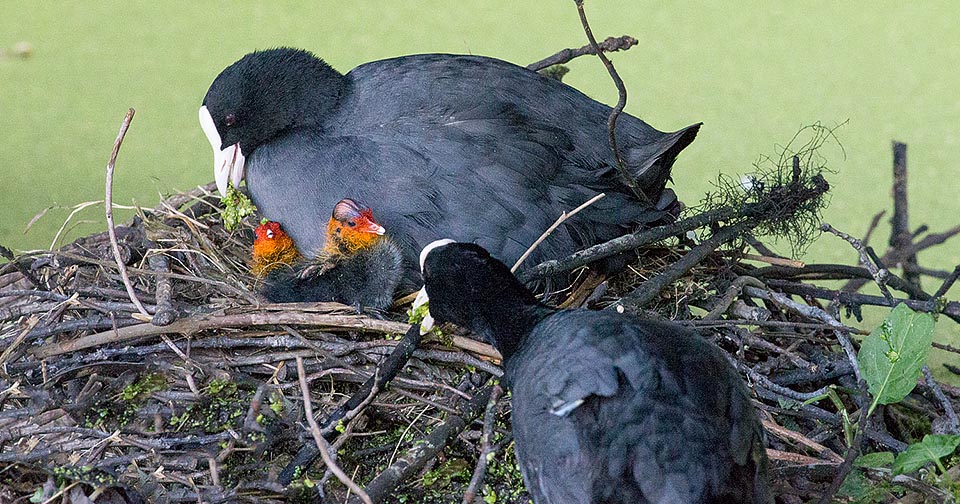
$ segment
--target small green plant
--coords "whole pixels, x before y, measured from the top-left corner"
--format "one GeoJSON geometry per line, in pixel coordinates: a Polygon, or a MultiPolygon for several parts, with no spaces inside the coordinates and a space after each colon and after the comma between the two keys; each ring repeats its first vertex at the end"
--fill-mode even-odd
{"type": "Polygon", "coordinates": [[[960,435],[934,435],[925,435],[921,442],[912,444],[904,451],[899,454],[893,462],[893,471],[894,475],[904,474],[914,471],[931,462],[935,464],[941,476],[946,474],[947,468],[942,464],[941,458],[952,455],[960,444],[960,435]]]}
{"type": "Polygon", "coordinates": [[[243,218],[256,212],[257,208],[245,194],[233,187],[232,183],[228,183],[227,194],[220,200],[224,206],[222,217],[226,229],[231,230],[235,229],[243,219],[243,218]]]}
{"type": "Polygon", "coordinates": [[[867,414],[871,415],[879,404],[889,404],[899,402],[913,390],[917,383],[931,347],[935,323],[934,316],[928,313],[918,313],[901,303],[895,307],[880,326],[864,339],[858,357],[858,361],[863,378],[867,383],[869,391],[873,398],[867,414]]]}
{"type": "Polygon", "coordinates": [[[825,398],[829,399],[840,414],[846,442],[847,446],[852,446],[855,435],[856,425],[851,419],[842,400],[836,390],[836,387],[831,385],[828,389],[826,393],[817,396],[807,400],[802,403],[803,406],[813,403],[825,398]]]}

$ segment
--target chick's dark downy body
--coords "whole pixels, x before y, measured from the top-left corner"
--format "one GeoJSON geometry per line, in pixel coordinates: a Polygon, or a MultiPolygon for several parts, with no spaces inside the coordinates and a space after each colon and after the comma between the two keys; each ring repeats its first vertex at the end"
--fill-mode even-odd
{"type": "Polygon", "coordinates": [[[298,263],[290,267],[279,267],[269,271],[260,292],[272,302],[296,302],[331,301],[349,305],[361,310],[366,309],[382,310],[389,307],[393,301],[393,293],[401,275],[402,257],[395,245],[386,238],[358,252],[348,258],[325,258],[319,265],[317,260],[298,263]]]}
{"type": "Polygon", "coordinates": [[[750,403],[747,389],[719,351],[693,332],[674,324],[645,321],[628,315],[580,310],[557,311],[542,305],[511,276],[507,268],[474,245],[454,244],[436,248],[427,255],[423,269],[432,317],[472,329],[490,340],[505,355],[505,379],[513,394],[512,420],[517,456],[525,482],[536,504],[637,503],[772,503],[766,481],[766,460],[760,423],[750,403]]]}
{"type": "MultiPolygon", "coordinates": [[[[246,181],[254,203],[268,218],[281,221],[307,257],[323,248],[322,213],[343,194],[353,194],[376,205],[380,221],[392,233],[406,260],[406,284],[417,284],[416,253],[429,242],[445,236],[481,244],[506,262],[516,260],[558,216],[603,191],[607,196],[557,229],[534,253],[529,265],[617,236],[634,225],[662,216],[654,207],[663,194],[676,155],[694,139],[700,124],[672,133],[663,133],[625,113],[616,124],[619,147],[630,171],[652,205],[638,199],[619,178],[607,137],[607,120],[611,109],[569,86],[507,62],[485,57],[433,54],[409,56],[362,64],[344,76],[303,50],[279,49],[252,53],[224,70],[210,87],[200,114],[209,113],[207,131],[216,152],[236,143],[246,157],[246,181]]],[[[240,181],[234,169],[231,180],[240,181]]]]}

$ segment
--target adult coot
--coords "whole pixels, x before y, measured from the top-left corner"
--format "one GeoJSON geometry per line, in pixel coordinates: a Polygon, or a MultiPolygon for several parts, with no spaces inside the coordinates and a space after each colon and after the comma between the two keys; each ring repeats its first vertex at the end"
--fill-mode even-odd
{"type": "Polygon", "coordinates": [[[541,304],[503,265],[480,246],[443,240],[427,246],[420,257],[431,317],[465,327],[488,339],[504,356],[506,382],[513,392],[512,422],[517,456],[527,489],[536,503],[771,503],[766,479],[767,465],[760,424],[743,382],[717,349],[680,325],[640,320],[632,316],[604,311],[570,310],[557,311],[541,304]]]}
{"type": "MultiPolygon", "coordinates": [[[[277,225],[269,234],[257,232],[257,238],[254,244],[254,264],[263,263],[269,258],[285,258],[276,261],[268,268],[260,268],[267,273],[260,291],[271,302],[299,302],[334,301],[355,307],[358,312],[364,309],[381,310],[391,306],[395,289],[402,275],[402,257],[398,248],[385,234],[385,229],[375,221],[371,209],[352,199],[344,199],[336,204],[327,224],[324,249],[316,256],[307,260],[296,261],[288,252],[290,248],[295,248],[291,239],[277,225]]],[[[275,223],[267,222],[261,228],[275,223]]]]}
{"type": "Polygon", "coordinates": [[[648,221],[661,197],[676,155],[695,138],[699,124],[666,135],[633,116],[621,114],[616,131],[622,156],[650,204],[640,201],[619,178],[608,141],[607,120],[611,109],[558,81],[503,61],[484,57],[434,54],[407,56],[364,64],[343,75],[307,51],[284,48],[252,52],[222,71],[211,84],[200,109],[200,122],[214,150],[216,179],[221,192],[245,179],[253,201],[268,219],[279,221],[308,258],[323,250],[325,211],[346,193],[376,204],[382,224],[390,229],[406,260],[405,287],[417,287],[416,253],[430,241],[446,236],[477,242],[505,261],[514,261],[563,211],[572,209],[602,191],[608,195],[555,230],[533,254],[529,265],[617,236],[636,223],[648,221]]]}

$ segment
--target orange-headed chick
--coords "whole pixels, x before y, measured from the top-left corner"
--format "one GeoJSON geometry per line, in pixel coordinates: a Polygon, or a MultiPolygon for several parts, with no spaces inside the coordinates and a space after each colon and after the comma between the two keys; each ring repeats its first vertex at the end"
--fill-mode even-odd
{"type": "Polygon", "coordinates": [[[268,273],[279,266],[288,266],[300,261],[302,257],[291,238],[283,230],[278,222],[264,220],[255,230],[255,237],[251,265],[251,270],[255,276],[260,277],[268,273]]]}
{"type": "Polygon", "coordinates": [[[275,268],[267,274],[261,293],[272,302],[310,302],[333,301],[352,306],[359,310],[364,309],[383,310],[391,305],[394,291],[402,275],[402,256],[397,246],[385,234],[385,229],[375,221],[371,209],[352,199],[343,199],[336,204],[327,225],[325,246],[315,258],[297,263],[293,268],[275,268]]]}
{"type": "Polygon", "coordinates": [[[356,252],[370,247],[380,240],[384,239],[385,229],[376,222],[371,209],[360,204],[352,199],[346,198],[337,203],[328,222],[323,254],[330,256],[355,254],[356,252]]]}

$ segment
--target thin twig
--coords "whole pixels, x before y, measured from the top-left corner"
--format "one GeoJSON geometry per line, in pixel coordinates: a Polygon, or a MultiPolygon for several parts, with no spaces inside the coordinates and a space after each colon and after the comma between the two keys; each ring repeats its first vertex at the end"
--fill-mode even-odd
{"type": "Polygon", "coordinates": [[[946,295],[946,294],[957,280],[960,275],[960,264],[954,268],[954,269],[941,285],[933,296],[933,298],[939,298],[946,295]]]}
{"type": "Polygon", "coordinates": [[[858,383],[861,379],[856,352],[848,335],[842,329],[846,327],[821,308],[801,304],[794,301],[787,296],[783,294],[749,286],[744,286],[744,292],[751,296],[771,301],[805,316],[821,320],[835,328],[834,333],[853,368],[858,383]]]}
{"type": "Polygon", "coordinates": [[[34,285],[38,289],[43,289],[43,286],[30,270],[20,263],[12,252],[7,248],[1,245],[0,246],[0,256],[8,260],[10,264],[34,285]]]}
{"type": "Polygon", "coordinates": [[[536,248],[556,229],[565,221],[604,197],[606,193],[599,193],[574,209],[569,212],[563,212],[553,224],[545,231],[538,238],[523,254],[515,263],[511,268],[511,272],[515,272],[517,269],[536,248]]]}
{"type": "Polygon", "coordinates": [[[444,422],[437,426],[423,438],[413,442],[411,448],[393,464],[383,471],[368,484],[366,489],[373,499],[378,502],[384,499],[404,480],[417,472],[430,460],[434,459],[449,441],[483,411],[491,393],[491,387],[485,387],[476,393],[473,398],[464,406],[461,415],[449,415],[444,422]]]}
{"type": "MultiPolygon", "coordinates": [[[[526,66],[527,70],[539,71],[554,65],[564,64],[580,56],[596,54],[594,48],[591,44],[588,44],[576,49],[569,48],[559,51],[555,54],[526,66]]],[[[603,52],[614,52],[622,50],[627,50],[634,46],[639,42],[633,37],[625,35],[620,37],[608,37],[598,45],[603,52]]]]}
{"type": "Polygon", "coordinates": [[[72,352],[109,343],[114,343],[167,333],[191,334],[204,330],[279,324],[310,325],[323,328],[361,329],[369,331],[388,333],[398,333],[406,330],[410,325],[390,321],[374,319],[359,315],[312,313],[297,311],[281,311],[251,310],[247,313],[209,314],[180,319],[167,326],[155,326],[149,323],[135,325],[118,330],[98,333],[72,340],[50,343],[32,350],[36,357],[45,358],[72,352]]]}
{"type": "Polygon", "coordinates": [[[626,105],[627,93],[623,82],[612,63],[603,53],[593,34],[586,17],[582,0],[575,0],[584,32],[594,52],[604,65],[615,84],[618,91],[618,102],[611,112],[608,119],[608,129],[609,141],[616,163],[617,170],[624,182],[641,202],[650,205],[650,201],[646,194],[641,190],[627,168],[618,148],[615,134],[617,120],[626,105]]]}
{"type": "MultiPolygon", "coordinates": [[[[166,326],[173,322],[177,317],[177,313],[172,304],[171,299],[172,291],[171,278],[164,276],[158,276],[156,282],[156,297],[157,303],[155,314],[150,322],[157,326],[166,326]]],[[[170,269],[169,258],[164,254],[159,252],[148,255],[148,265],[151,270],[166,273],[170,273],[170,269]]],[[[155,249],[156,245],[151,242],[148,244],[150,249],[155,249]]]]}
{"type": "MultiPolygon", "coordinates": [[[[361,388],[329,415],[321,432],[326,436],[334,436],[336,432],[336,425],[350,414],[356,415],[364,406],[370,402],[379,390],[383,390],[402,368],[419,345],[422,338],[418,325],[409,325],[405,335],[387,358],[383,360],[371,377],[365,381],[361,388]]],[[[313,462],[317,455],[312,446],[304,446],[287,465],[279,475],[278,480],[284,485],[290,484],[298,470],[309,467],[313,462]]]]}
{"type": "MultiPolygon", "coordinates": [[[[960,234],[960,224],[941,233],[931,233],[920,239],[912,242],[910,246],[903,250],[898,251],[893,249],[888,250],[881,258],[882,262],[895,264],[902,261],[904,257],[912,255],[937,245],[941,244],[954,237],[960,234]]],[[[847,282],[840,290],[850,292],[859,290],[867,281],[860,279],[855,279],[847,282]]]]}
{"type": "Polygon", "coordinates": [[[304,403],[305,416],[310,428],[311,433],[313,437],[322,459],[329,470],[352,492],[366,504],[371,504],[373,502],[364,490],[345,474],[332,458],[329,452],[330,446],[321,433],[320,429],[313,416],[313,410],[302,357],[297,357],[296,360],[299,381],[304,403]]]}
{"type": "Polygon", "coordinates": [[[139,312],[146,317],[150,317],[150,315],[137,297],[122,260],[116,235],[113,213],[113,179],[116,160],[123,140],[135,113],[134,109],[130,108],[123,120],[106,168],[105,211],[112,251],[125,287],[131,300],[137,307],[139,312]]]}
{"type": "Polygon", "coordinates": [[[862,240],[865,245],[869,244],[871,238],[873,233],[877,228],[879,224],[880,219],[886,214],[886,210],[882,210],[873,216],[867,230],[864,234],[862,240]]]}
{"type": "Polygon", "coordinates": [[[861,265],[868,269],[883,295],[891,306],[895,304],[894,299],[886,284],[888,271],[871,259],[868,248],[863,245],[862,241],[848,234],[838,230],[826,222],[820,225],[822,231],[831,233],[848,242],[859,254],[859,261],[861,265]]]}
{"type": "Polygon", "coordinates": [[[925,382],[931,390],[943,409],[947,417],[948,423],[946,430],[948,434],[960,434],[960,420],[952,404],[934,378],[928,366],[923,366],[922,371],[925,382]]]}
{"type": "Polygon", "coordinates": [[[611,306],[616,309],[627,304],[641,306],[653,300],[662,290],[682,276],[725,243],[734,239],[749,227],[745,222],[725,227],[717,231],[709,238],[689,251],[680,259],[654,277],[644,283],[639,287],[623,297],[619,302],[611,306]]]}
{"type": "Polygon", "coordinates": [[[464,494],[463,500],[463,504],[472,504],[477,492],[477,490],[482,483],[486,470],[489,457],[493,456],[494,450],[492,443],[492,434],[495,421],[496,406],[499,399],[503,392],[503,388],[497,383],[493,388],[485,410],[483,428],[481,442],[481,451],[469,484],[464,494]]]}

